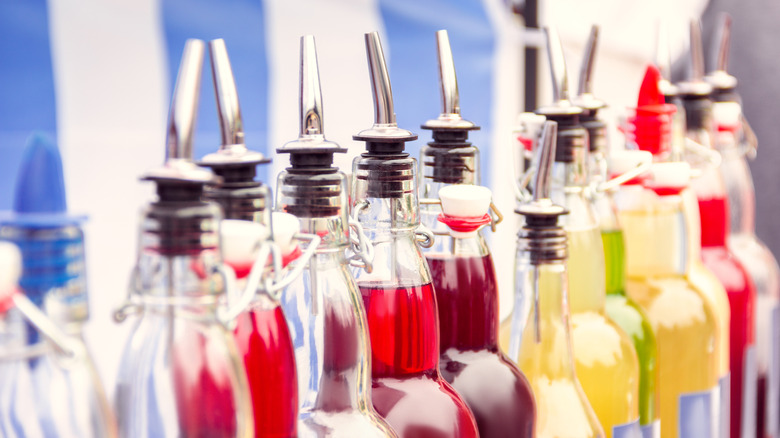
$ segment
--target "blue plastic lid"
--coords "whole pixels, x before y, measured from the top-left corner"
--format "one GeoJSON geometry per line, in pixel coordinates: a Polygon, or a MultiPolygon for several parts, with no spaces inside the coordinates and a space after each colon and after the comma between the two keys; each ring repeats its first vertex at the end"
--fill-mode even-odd
{"type": "Polygon", "coordinates": [[[81,224],[87,217],[68,214],[61,157],[58,148],[54,142],[44,134],[35,132],[29,138],[25,147],[16,180],[13,210],[10,214],[4,214],[0,220],[0,224],[24,227],[37,227],[46,228],[81,224]]]}

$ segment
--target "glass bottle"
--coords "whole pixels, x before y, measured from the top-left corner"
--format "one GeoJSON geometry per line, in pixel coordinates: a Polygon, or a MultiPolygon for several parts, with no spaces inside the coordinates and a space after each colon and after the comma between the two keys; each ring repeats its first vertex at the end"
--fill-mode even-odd
{"type": "Polygon", "coordinates": [[[464,401],[442,377],[439,370],[439,321],[430,271],[421,251],[418,238],[427,244],[434,239],[431,233],[420,228],[416,180],[416,161],[404,152],[404,142],[416,139],[416,135],[397,127],[387,70],[377,32],[366,34],[366,44],[375,108],[375,122],[372,128],[362,131],[352,138],[366,142],[367,151],[354,159],[350,202],[352,215],[363,227],[367,236],[374,246],[373,270],[357,269],[355,275],[365,305],[372,350],[372,396],[374,406],[402,438],[423,435],[430,437],[477,437],[478,433],[474,418],[464,401]]]}
{"type": "MultiPolygon", "coordinates": [[[[216,202],[222,209],[225,218],[220,225],[224,262],[235,271],[238,289],[245,290],[255,262],[258,250],[265,249],[265,259],[274,247],[265,241],[269,236],[270,210],[266,204],[271,198],[266,186],[255,179],[257,165],[270,162],[262,154],[249,150],[244,143],[244,132],[237,90],[224,40],[218,39],[209,42],[210,63],[216,98],[222,144],[217,152],[206,155],[198,164],[211,169],[221,179],[218,184],[205,186],[203,200],[216,202]],[[263,248],[257,248],[254,242],[263,242],[263,248]]],[[[237,315],[234,333],[239,351],[246,370],[252,402],[256,437],[296,436],[297,432],[298,396],[295,358],[290,333],[278,298],[269,290],[266,282],[273,270],[260,265],[255,268],[261,270],[263,274],[247,308],[237,315]]]]}
{"type": "MultiPolygon", "coordinates": [[[[593,24],[580,71],[578,96],[574,103],[584,109],[580,119],[588,133],[589,183],[592,189],[588,198],[596,214],[603,244],[605,261],[606,298],[605,309],[608,317],[620,327],[632,340],[639,362],[639,423],[644,437],[655,437],[660,435],[660,426],[658,400],[659,396],[656,340],[650,322],[638,304],[628,297],[625,291],[625,247],[623,235],[616,213],[611,187],[640,172],[640,165],[648,167],[653,157],[647,152],[638,152],[639,160],[612,160],[608,170],[607,155],[610,149],[608,141],[606,124],[599,117],[599,111],[607,105],[594,95],[592,89],[592,77],[599,32],[599,27],[593,24]]],[[[632,184],[641,182],[641,175],[627,180],[624,184],[632,184]]]]}
{"type": "Polygon", "coordinates": [[[0,435],[6,437],[47,436],[114,437],[117,433],[115,420],[90,354],[84,345],[83,326],[88,319],[88,302],[83,224],[85,217],[68,214],[61,158],[57,146],[40,134],[33,134],[25,147],[16,183],[13,213],[0,219],[0,239],[20,247],[23,263],[19,287],[39,319],[43,319],[75,349],[60,349],[57,343],[43,335],[39,327],[17,308],[8,312],[0,323],[0,422],[0,435]]]}
{"type": "Polygon", "coordinates": [[[651,190],[638,185],[619,186],[615,196],[619,219],[623,229],[626,242],[626,291],[645,311],[653,326],[657,341],[659,358],[661,437],[719,436],[718,406],[718,335],[714,311],[707,303],[703,295],[687,277],[689,251],[685,217],[683,211],[683,200],[680,193],[688,183],[689,168],[686,163],[657,163],[652,166],[653,178],[651,190]]]}
{"type": "Polygon", "coordinates": [[[222,213],[216,204],[202,201],[203,186],[216,182],[212,172],[197,167],[191,161],[193,135],[204,49],[203,41],[187,40],[171,107],[165,165],[146,174],[144,179],[156,182],[158,199],[145,209],[142,216],[137,263],[131,278],[129,301],[114,315],[119,321],[131,313],[140,314],[129,338],[117,381],[116,400],[120,437],[251,437],[254,432],[251,402],[247,379],[233,335],[218,314],[224,296],[231,283],[231,276],[221,263],[219,228],[222,213]]]}
{"type": "MultiPolygon", "coordinates": [[[[560,221],[566,231],[569,244],[568,272],[569,284],[569,308],[571,312],[572,340],[577,376],[608,437],[639,434],[639,366],[636,352],[629,336],[606,316],[605,305],[606,298],[604,252],[599,228],[592,207],[585,196],[588,175],[587,162],[587,132],[580,124],[579,119],[582,109],[572,105],[568,98],[568,87],[562,50],[556,32],[548,30],[548,46],[556,92],[554,105],[541,108],[537,112],[558,123],[557,146],[551,172],[551,194],[553,201],[571,212],[560,221]]],[[[508,352],[507,338],[502,335],[502,348],[508,352]]]]}
{"type": "MultiPolygon", "coordinates": [[[[421,192],[424,200],[420,207],[421,222],[435,233],[434,246],[422,249],[431,271],[438,309],[440,332],[440,367],[442,375],[459,393],[469,406],[476,420],[481,437],[518,436],[533,436],[535,409],[532,392],[527,381],[517,367],[498,347],[498,295],[496,275],[492,257],[478,225],[468,235],[454,231],[438,219],[443,206],[436,201],[441,191],[457,185],[470,184],[460,190],[487,190],[489,203],[489,190],[472,185],[479,184],[479,150],[467,141],[469,131],[479,128],[460,116],[459,97],[453,59],[446,29],[436,33],[442,95],[444,107],[439,118],[424,123],[423,128],[432,130],[433,140],[421,149],[421,192]]],[[[481,219],[487,212],[476,212],[481,219]]]]}
{"type": "MultiPolygon", "coordinates": [[[[367,322],[358,287],[349,269],[346,251],[351,247],[351,237],[362,250],[350,258],[368,260],[365,239],[358,226],[351,230],[348,214],[348,192],[346,176],[333,165],[333,153],[345,153],[346,149],[325,139],[322,101],[314,38],[305,35],[301,40],[301,57],[300,134],[297,140],[285,144],[277,152],[290,154],[290,166],[279,174],[277,186],[277,210],[292,214],[303,232],[318,235],[323,239],[314,256],[304,268],[302,276],[284,290],[282,300],[292,333],[299,370],[299,436],[376,437],[396,436],[385,420],[378,415],[372,404],[370,384],[370,348],[367,322]]],[[[370,269],[370,263],[362,263],[370,269]]]]}
{"type": "MultiPolygon", "coordinates": [[[[707,305],[716,316],[716,327],[719,341],[717,351],[719,385],[718,398],[721,437],[729,435],[730,388],[730,350],[729,345],[730,309],[728,297],[724,288],[715,275],[705,267],[700,257],[701,249],[699,209],[696,196],[690,188],[686,187],[680,193],[683,203],[683,213],[686,221],[688,261],[687,278],[702,295],[707,305]]],[[[672,153],[675,148],[672,143],[685,143],[684,131],[678,132],[672,126],[674,122],[673,115],[681,108],[666,102],[667,96],[662,95],[662,76],[655,66],[649,65],[647,69],[641,86],[635,115],[630,122],[633,127],[633,135],[629,136],[629,141],[634,144],[641,150],[652,153],[654,162],[675,162],[682,159],[682,151],[672,153]],[[677,136],[683,137],[675,140],[677,136]]]]}
{"type": "MultiPolygon", "coordinates": [[[[717,164],[704,162],[700,167],[701,175],[692,181],[691,186],[697,197],[700,214],[701,238],[701,257],[704,265],[712,271],[724,287],[727,293],[731,311],[730,326],[730,436],[734,437],[754,434],[756,413],[755,312],[756,289],[748,273],[727,246],[729,231],[729,219],[728,200],[723,179],[717,164]]],[[[712,116],[711,86],[703,80],[704,70],[699,23],[694,20],[691,24],[691,46],[692,74],[688,81],[677,84],[686,114],[686,138],[711,151],[713,147],[714,126],[712,116]]],[[[696,158],[686,153],[686,158],[696,164],[696,158]]]]}
{"type": "Polygon", "coordinates": [[[539,158],[533,201],[519,206],[516,212],[525,216],[525,224],[518,233],[518,241],[515,280],[516,285],[514,312],[508,324],[502,324],[501,333],[502,347],[507,349],[510,358],[516,358],[521,369],[528,378],[534,393],[537,409],[536,436],[540,438],[557,437],[602,437],[606,435],[580,384],[574,364],[568,306],[567,245],[567,233],[558,223],[558,217],[568,212],[549,199],[552,161],[555,154],[557,123],[545,122],[538,154],[539,158]]]}
{"type": "Polygon", "coordinates": [[[780,341],[777,337],[780,332],[780,269],[774,255],[755,234],[755,192],[752,178],[746,158],[755,156],[756,139],[742,113],[740,96],[736,93],[737,79],[728,73],[731,17],[724,13],[719,30],[717,68],[704,79],[713,86],[712,105],[716,136],[714,145],[722,157],[720,172],[723,178],[729,203],[730,234],[726,245],[746,269],[756,288],[755,324],[757,377],[756,436],[763,438],[777,436],[780,430],[780,341]]]}

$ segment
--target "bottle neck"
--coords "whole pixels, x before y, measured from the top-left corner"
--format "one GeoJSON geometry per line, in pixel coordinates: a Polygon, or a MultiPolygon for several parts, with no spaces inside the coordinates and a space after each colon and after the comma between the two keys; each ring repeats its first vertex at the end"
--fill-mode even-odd
{"type": "Polygon", "coordinates": [[[383,233],[413,231],[420,225],[416,178],[417,173],[416,161],[407,154],[389,155],[374,155],[365,153],[355,159],[353,166],[353,191],[351,201],[351,210],[357,213],[357,218],[367,233],[383,233]]]}
{"type": "Polygon", "coordinates": [[[683,197],[679,194],[659,196],[636,185],[635,187],[621,187],[616,197],[620,221],[624,232],[626,255],[626,273],[628,277],[645,277],[659,275],[684,275],[687,271],[688,264],[691,257],[690,243],[686,218],[683,212],[683,197]]]}

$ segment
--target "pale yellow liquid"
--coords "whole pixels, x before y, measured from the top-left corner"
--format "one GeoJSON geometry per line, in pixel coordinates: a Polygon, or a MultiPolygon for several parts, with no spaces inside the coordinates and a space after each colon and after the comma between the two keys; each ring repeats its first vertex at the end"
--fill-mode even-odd
{"type": "Polygon", "coordinates": [[[718,376],[722,377],[729,373],[730,369],[730,305],[726,291],[722,284],[712,272],[706,268],[700,257],[701,235],[698,203],[695,193],[690,189],[686,189],[681,194],[683,201],[683,211],[688,229],[690,256],[688,277],[691,283],[701,292],[708,304],[715,312],[719,342],[718,357],[718,376]]]}
{"type": "Polygon", "coordinates": [[[684,219],[679,212],[679,202],[653,205],[642,211],[620,211],[619,216],[626,242],[627,280],[626,290],[629,296],[644,309],[654,329],[659,349],[658,355],[660,398],[661,436],[668,438],[677,438],[678,402],[680,394],[710,390],[716,387],[718,380],[720,342],[716,312],[702,292],[694,286],[685,274],[686,260],[680,252],[684,238],[684,219]]]}
{"type": "Polygon", "coordinates": [[[605,271],[601,231],[596,227],[578,230],[566,230],[569,241],[569,290],[572,330],[572,339],[577,377],[608,437],[612,437],[612,427],[638,420],[639,416],[639,364],[635,349],[629,336],[605,315],[605,271]]]}
{"type": "MultiPolygon", "coordinates": [[[[535,306],[531,310],[531,316],[523,329],[519,353],[513,357],[532,386],[537,406],[536,437],[541,438],[585,438],[605,436],[597,418],[576,378],[572,365],[572,357],[567,310],[563,294],[565,277],[563,264],[539,266],[539,343],[534,320],[535,306]]],[[[502,324],[500,332],[500,342],[505,351],[510,343],[511,331],[511,323],[508,319],[502,324]]]]}

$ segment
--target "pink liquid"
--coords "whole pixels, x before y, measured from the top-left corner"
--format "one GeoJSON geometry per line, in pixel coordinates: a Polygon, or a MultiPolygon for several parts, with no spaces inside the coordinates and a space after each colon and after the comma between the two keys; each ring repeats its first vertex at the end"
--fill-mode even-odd
{"type": "Polygon", "coordinates": [[[731,312],[730,335],[731,401],[731,437],[740,437],[742,416],[744,360],[747,349],[755,344],[755,313],[756,291],[745,269],[725,246],[729,225],[727,200],[722,197],[703,200],[699,200],[702,234],[702,259],[707,268],[712,271],[723,285],[728,295],[731,312]]]}
{"type": "Polygon", "coordinates": [[[420,286],[398,287],[367,283],[360,286],[366,310],[372,349],[372,395],[374,407],[402,438],[477,437],[478,433],[475,421],[468,407],[455,391],[440,375],[438,364],[439,354],[438,319],[433,287],[429,284],[420,286]]]}
{"type": "Polygon", "coordinates": [[[257,308],[241,313],[237,319],[237,326],[234,333],[246,369],[253,406],[256,437],[288,437],[296,435],[298,407],[296,366],[292,343],[282,310],[278,305],[272,308],[257,308]]]}
{"type": "MultiPolygon", "coordinates": [[[[240,314],[234,332],[237,345],[245,366],[252,400],[255,426],[255,437],[289,437],[297,435],[298,397],[297,378],[294,351],[290,334],[281,306],[268,302],[266,306],[258,305],[240,314]]],[[[231,264],[238,279],[246,278],[251,271],[252,263],[231,264]]]]}
{"type": "MultiPolygon", "coordinates": [[[[209,346],[211,340],[198,331],[190,330],[176,340],[173,349],[173,365],[174,385],[179,425],[182,436],[197,438],[230,438],[236,436],[237,430],[233,388],[229,376],[228,364],[219,360],[210,360],[209,352],[213,350],[223,352],[224,346],[209,346]]],[[[216,342],[224,340],[219,338],[216,342]]]]}
{"type": "Polygon", "coordinates": [[[493,262],[490,254],[482,257],[427,257],[433,278],[440,321],[440,366],[442,375],[465,400],[475,417],[481,438],[502,437],[534,437],[535,404],[531,388],[523,374],[498,348],[498,295],[493,262]]]}

